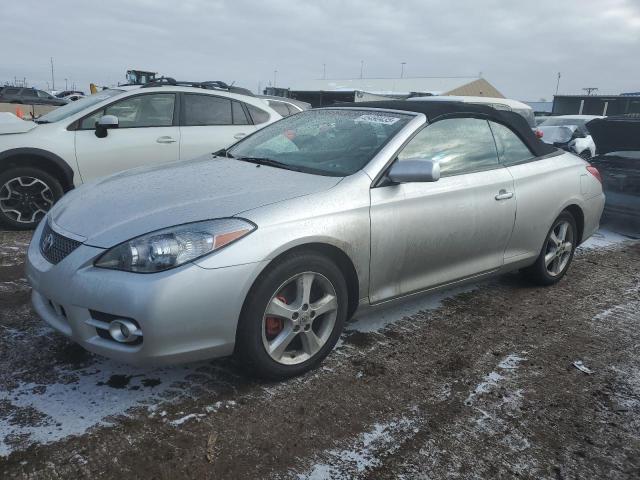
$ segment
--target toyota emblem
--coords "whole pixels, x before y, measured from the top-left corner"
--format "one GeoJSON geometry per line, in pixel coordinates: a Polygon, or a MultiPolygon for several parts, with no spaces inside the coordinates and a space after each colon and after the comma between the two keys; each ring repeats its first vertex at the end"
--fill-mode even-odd
{"type": "Polygon", "coordinates": [[[42,251],[46,253],[50,251],[53,246],[54,242],[54,237],[52,233],[49,233],[44,239],[42,245],[42,251]]]}

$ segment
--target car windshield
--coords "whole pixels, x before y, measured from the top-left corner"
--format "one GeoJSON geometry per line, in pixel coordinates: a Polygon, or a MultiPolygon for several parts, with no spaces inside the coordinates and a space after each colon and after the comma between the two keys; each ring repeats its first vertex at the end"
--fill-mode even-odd
{"type": "Polygon", "coordinates": [[[123,92],[122,90],[114,89],[107,89],[62,106],[38,118],[37,123],[51,123],[59,121],[107,99],[123,92]]]}
{"type": "Polygon", "coordinates": [[[228,150],[228,154],[234,158],[266,163],[283,168],[328,176],[348,176],[363,168],[387,142],[409,122],[413,115],[383,111],[340,109],[309,110],[286,118],[264,128],[228,150]]]}

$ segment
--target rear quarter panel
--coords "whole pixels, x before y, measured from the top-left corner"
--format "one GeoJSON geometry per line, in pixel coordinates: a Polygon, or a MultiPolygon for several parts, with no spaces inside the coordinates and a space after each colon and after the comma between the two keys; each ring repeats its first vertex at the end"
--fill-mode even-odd
{"type": "Polygon", "coordinates": [[[601,186],[597,180],[586,171],[587,162],[570,153],[564,153],[539,159],[534,161],[508,167],[514,179],[517,206],[516,217],[513,234],[505,252],[505,263],[512,263],[529,258],[534,259],[538,256],[545,238],[553,222],[564,209],[571,205],[576,205],[584,212],[585,228],[583,239],[590,235],[597,226],[601,213],[600,201],[591,201],[591,199],[603,199],[601,186]]]}

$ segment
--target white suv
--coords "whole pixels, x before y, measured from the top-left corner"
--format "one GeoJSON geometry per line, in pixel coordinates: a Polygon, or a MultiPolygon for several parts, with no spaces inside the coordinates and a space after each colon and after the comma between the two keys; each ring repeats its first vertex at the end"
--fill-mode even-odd
{"type": "Polygon", "coordinates": [[[218,82],[188,83],[174,81],[170,84],[162,82],[124,91],[117,89],[105,90],[54,110],[33,122],[19,121],[0,123],[0,222],[6,226],[22,229],[33,228],[59,198],[67,191],[84,182],[133,167],[190,159],[228,147],[248,134],[282,117],[261,99],[239,92],[246,92],[218,82]]]}

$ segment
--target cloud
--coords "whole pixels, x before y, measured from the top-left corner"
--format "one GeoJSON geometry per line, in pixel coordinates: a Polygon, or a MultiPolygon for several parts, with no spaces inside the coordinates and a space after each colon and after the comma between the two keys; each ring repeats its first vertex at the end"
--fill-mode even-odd
{"type": "Polygon", "coordinates": [[[640,44],[640,5],[632,0],[612,0],[605,3],[595,0],[541,0],[534,2],[409,0],[392,2],[383,0],[258,1],[240,0],[199,0],[173,1],[141,0],[89,2],[23,0],[5,5],[0,23],[3,53],[0,68],[0,82],[25,77],[31,83],[44,87],[50,82],[49,57],[54,56],[57,88],[64,83],[64,77],[86,90],[90,81],[107,85],[122,81],[128,68],[148,69],[181,79],[194,80],[217,79],[236,82],[255,90],[275,80],[279,86],[295,86],[297,81],[321,77],[324,63],[330,78],[358,77],[364,60],[364,76],[399,76],[401,62],[406,62],[406,76],[476,75],[480,72],[508,97],[533,100],[554,95],[557,71],[562,72],[560,92],[579,93],[582,87],[595,86],[608,94],[640,89],[640,62],[636,62],[640,44]]]}

